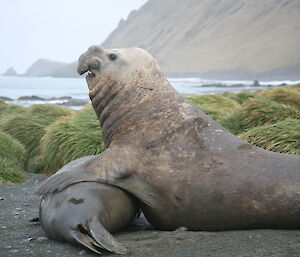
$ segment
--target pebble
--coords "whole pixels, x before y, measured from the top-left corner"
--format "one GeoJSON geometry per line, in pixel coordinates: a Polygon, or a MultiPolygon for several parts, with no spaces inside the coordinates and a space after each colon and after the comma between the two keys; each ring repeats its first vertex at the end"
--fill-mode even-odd
{"type": "Polygon", "coordinates": [[[49,239],[46,237],[38,237],[37,240],[39,242],[47,241],[49,239]]]}
{"type": "Polygon", "coordinates": [[[24,243],[30,243],[28,242],[32,241],[33,238],[31,237],[24,239],[21,240],[22,245],[24,243]]]}
{"type": "Polygon", "coordinates": [[[184,231],[188,231],[187,227],[181,226],[183,227],[179,227],[174,231],[180,232],[184,231]]]}
{"type": "Polygon", "coordinates": [[[16,249],[11,250],[8,252],[12,253],[16,253],[20,251],[16,249]]]}
{"type": "Polygon", "coordinates": [[[2,197],[0,197],[0,200],[4,200],[4,198],[2,197]]]}
{"type": "Polygon", "coordinates": [[[79,255],[85,255],[86,253],[86,251],[85,250],[81,250],[80,252],[79,250],[79,255]]]}

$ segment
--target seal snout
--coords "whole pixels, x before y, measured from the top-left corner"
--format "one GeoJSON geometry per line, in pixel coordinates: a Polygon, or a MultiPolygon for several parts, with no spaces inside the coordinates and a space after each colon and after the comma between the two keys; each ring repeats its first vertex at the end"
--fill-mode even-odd
{"type": "Polygon", "coordinates": [[[100,71],[101,63],[100,58],[96,57],[86,56],[84,53],[79,59],[77,68],[77,72],[81,75],[82,75],[87,72],[90,73],[87,75],[95,75],[96,70],[97,71],[100,71]]]}
{"type": "Polygon", "coordinates": [[[88,50],[82,54],[79,58],[78,62],[77,69],[78,74],[82,75],[87,72],[89,77],[93,77],[95,76],[95,72],[100,70],[101,66],[101,56],[102,56],[104,52],[103,48],[100,47],[95,45],[88,48],[88,50]]]}

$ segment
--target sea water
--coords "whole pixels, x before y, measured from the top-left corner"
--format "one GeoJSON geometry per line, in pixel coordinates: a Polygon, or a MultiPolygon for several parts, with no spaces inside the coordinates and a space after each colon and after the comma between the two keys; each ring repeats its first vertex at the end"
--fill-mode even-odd
{"type": "MultiPolygon", "coordinates": [[[[82,100],[89,101],[88,93],[88,89],[84,78],[64,78],[42,77],[12,77],[0,76],[0,97],[7,97],[12,99],[6,102],[27,106],[39,103],[45,103],[62,104],[67,100],[55,99],[48,99],[51,98],[57,98],[66,96],[82,100]],[[20,100],[18,98],[23,96],[37,96],[45,99],[42,100],[20,100]]],[[[168,78],[171,85],[181,94],[202,94],[228,92],[238,92],[242,90],[253,90],[264,89],[273,86],[277,86],[283,84],[292,84],[299,83],[299,81],[270,81],[260,82],[260,86],[253,86],[253,81],[242,81],[210,80],[198,78],[168,78]]]]}

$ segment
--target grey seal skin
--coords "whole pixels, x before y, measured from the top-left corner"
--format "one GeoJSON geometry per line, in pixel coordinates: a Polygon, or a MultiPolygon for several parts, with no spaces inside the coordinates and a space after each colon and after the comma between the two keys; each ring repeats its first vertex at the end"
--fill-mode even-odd
{"type": "MultiPolygon", "coordinates": [[[[92,182],[82,182],[68,187],[63,191],[51,194],[44,195],[40,203],[39,215],[41,224],[48,236],[56,240],[84,246],[100,255],[102,249],[120,254],[124,254],[128,251],[114,239],[110,232],[116,232],[127,226],[134,217],[138,210],[137,205],[134,199],[119,188],[104,184],[92,182]]],[[[84,164],[93,157],[87,156],[71,162],[62,168],[58,173],[66,172],[84,164]]]]}
{"type": "Polygon", "coordinates": [[[169,230],[184,226],[191,230],[225,230],[267,228],[288,229],[300,229],[300,156],[275,153],[253,146],[233,135],[186,100],[172,88],[152,56],[140,48],[114,49],[105,49],[98,46],[93,46],[80,56],[78,63],[78,74],[88,73],[87,80],[91,102],[100,122],[103,136],[107,149],[102,153],[94,157],[77,170],[54,175],[42,183],[36,191],[40,194],[64,190],[67,186],[84,181],[95,181],[120,187],[138,198],[143,212],[151,224],[158,229],[169,230]]]}

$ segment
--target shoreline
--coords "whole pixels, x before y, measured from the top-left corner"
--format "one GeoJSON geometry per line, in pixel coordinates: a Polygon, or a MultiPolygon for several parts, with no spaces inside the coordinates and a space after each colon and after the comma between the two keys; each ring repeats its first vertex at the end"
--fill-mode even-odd
{"type": "MultiPolygon", "coordinates": [[[[192,77],[188,81],[177,79],[170,80],[171,85],[180,93],[186,95],[191,95],[212,94],[223,93],[228,92],[237,93],[244,90],[253,91],[283,86],[287,85],[286,83],[278,84],[261,84],[257,81],[255,81],[251,84],[243,83],[237,83],[229,81],[226,83],[221,83],[219,82],[199,85],[199,81],[193,81],[192,77]],[[177,89],[180,87],[188,87],[188,92],[183,92],[184,90],[177,89]],[[201,89],[203,92],[191,92],[194,90],[196,91],[196,89],[201,89]]],[[[88,95],[74,98],[74,96],[66,95],[58,96],[42,97],[41,94],[28,94],[16,98],[12,98],[6,95],[0,95],[0,100],[2,100],[8,104],[15,104],[24,107],[28,107],[35,104],[53,104],[58,105],[65,106],[72,109],[79,109],[85,105],[90,102],[88,95]]]]}
{"type": "MultiPolygon", "coordinates": [[[[57,104],[78,106],[85,103],[77,103],[80,101],[89,101],[88,93],[88,89],[84,78],[63,78],[41,77],[8,77],[0,76],[0,97],[4,97],[8,103],[18,104],[22,106],[29,106],[38,103],[37,101],[55,104],[57,100],[57,104]],[[71,96],[73,103],[68,103],[68,100],[71,96]],[[31,99],[29,98],[35,95],[35,99],[31,99]],[[22,97],[26,99],[18,99],[22,97]]],[[[171,85],[181,94],[191,95],[200,94],[207,94],[229,92],[237,93],[243,90],[252,90],[265,89],[277,86],[289,84],[297,84],[298,81],[269,81],[265,82],[261,81],[254,81],[250,80],[246,81],[238,80],[212,80],[194,77],[177,78],[173,77],[169,77],[168,79],[171,85]]]]}

